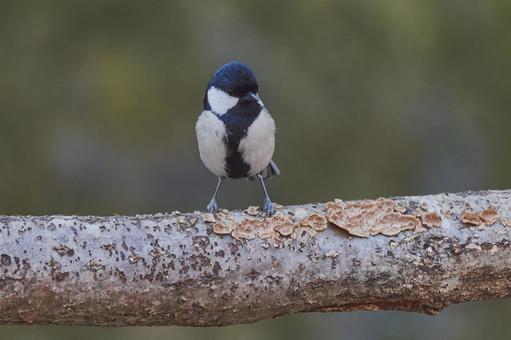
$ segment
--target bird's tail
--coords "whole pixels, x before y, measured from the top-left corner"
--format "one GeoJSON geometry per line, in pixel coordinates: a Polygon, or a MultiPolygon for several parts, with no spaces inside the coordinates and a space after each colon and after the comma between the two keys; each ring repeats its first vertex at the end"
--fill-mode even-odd
{"type": "MultiPolygon", "coordinates": [[[[275,176],[280,175],[280,170],[279,168],[273,160],[271,160],[267,167],[260,172],[260,174],[263,178],[265,180],[275,176]]],[[[249,177],[250,180],[253,180],[257,178],[258,177],[252,176],[254,177],[249,177]]]]}

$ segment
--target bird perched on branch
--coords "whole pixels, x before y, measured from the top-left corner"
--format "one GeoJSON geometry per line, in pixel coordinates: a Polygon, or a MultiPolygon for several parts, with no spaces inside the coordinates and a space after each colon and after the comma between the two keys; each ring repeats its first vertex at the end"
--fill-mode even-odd
{"type": "Polygon", "coordinates": [[[238,62],[230,62],[218,69],[208,83],[204,100],[204,110],[200,115],[196,124],[196,132],[200,157],[205,166],[218,177],[218,182],[212,198],[206,209],[210,212],[216,212],[218,208],[216,196],[224,178],[246,178],[259,180],[265,196],[262,208],[263,213],[271,216],[274,212],[273,205],[266,189],[264,181],[274,175],[278,175],[280,171],[272,159],[275,143],[275,123],[270,113],[265,107],[258,94],[258,84],[252,71],[248,66],[238,62]]]}

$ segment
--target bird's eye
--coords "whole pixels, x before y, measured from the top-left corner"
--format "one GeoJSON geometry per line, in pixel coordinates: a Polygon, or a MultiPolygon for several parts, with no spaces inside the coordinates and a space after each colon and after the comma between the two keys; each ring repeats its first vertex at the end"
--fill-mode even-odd
{"type": "Polygon", "coordinates": [[[233,88],[229,88],[228,87],[227,92],[229,95],[233,95],[234,93],[234,92],[233,88]]]}

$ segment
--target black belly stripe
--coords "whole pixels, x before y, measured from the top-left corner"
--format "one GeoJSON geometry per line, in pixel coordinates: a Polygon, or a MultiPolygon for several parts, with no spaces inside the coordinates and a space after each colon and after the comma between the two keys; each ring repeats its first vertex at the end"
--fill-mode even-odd
{"type": "Polygon", "coordinates": [[[240,152],[238,151],[234,151],[229,154],[225,159],[226,165],[226,172],[229,178],[242,178],[247,177],[250,170],[251,169],[248,163],[245,162],[240,152]]]}
{"type": "Polygon", "coordinates": [[[235,107],[231,108],[228,112],[218,117],[225,125],[227,134],[225,141],[227,148],[227,154],[225,160],[226,168],[226,172],[229,178],[240,178],[247,177],[251,169],[250,165],[244,160],[242,155],[238,150],[239,145],[241,140],[247,136],[248,129],[250,126],[258,116],[261,110],[261,108],[257,102],[250,102],[252,103],[244,104],[238,103],[235,107]]]}

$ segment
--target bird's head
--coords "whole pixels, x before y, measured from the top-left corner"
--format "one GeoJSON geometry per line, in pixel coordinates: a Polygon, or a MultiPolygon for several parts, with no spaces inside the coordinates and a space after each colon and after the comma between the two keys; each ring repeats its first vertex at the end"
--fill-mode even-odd
{"type": "Polygon", "coordinates": [[[247,65],[237,62],[231,62],[224,65],[219,69],[215,73],[209,81],[204,100],[204,110],[211,110],[215,113],[220,115],[225,113],[231,108],[237,105],[249,105],[253,103],[258,103],[263,106],[258,96],[258,85],[255,77],[252,71],[247,65]]]}

